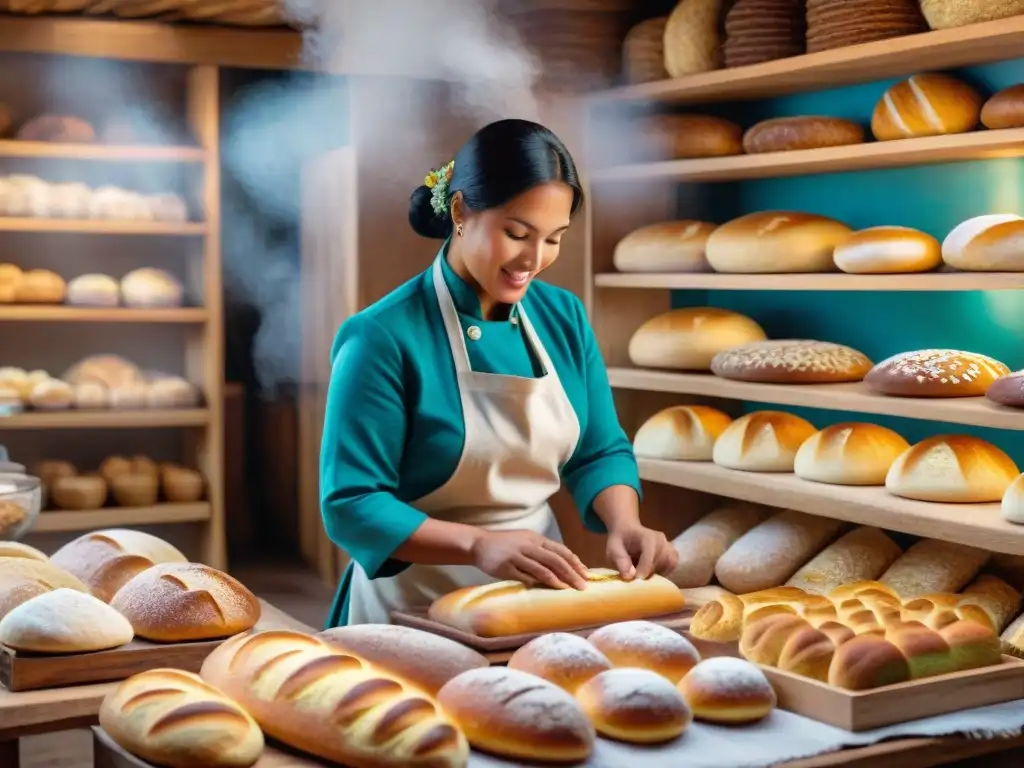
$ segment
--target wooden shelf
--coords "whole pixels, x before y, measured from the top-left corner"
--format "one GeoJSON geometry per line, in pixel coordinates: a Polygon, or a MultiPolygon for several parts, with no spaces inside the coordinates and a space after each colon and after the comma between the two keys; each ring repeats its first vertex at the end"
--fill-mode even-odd
{"type": "Polygon", "coordinates": [[[204,522],[210,520],[212,513],[209,503],[202,502],[190,504],[160,504],[148,507],[128,508],[105,508],[96,510],[76,511],[50,511],[41,513],[31,531],[33,533],[45,533],[83,531],[117,527],[179,523],[204,522]]]}
{"type": "Polygon", "coordinates": [[[889,495],[883,488],[835,486],[804,481],[791,474],[749,473],[726,469],[709,462],[675,462],[640,459],[640,475],[644,480],[826,517],[983,548],[995,552],[1024,555],[1024,528],[1002,520],[999,504],[939,504],[913,501],[889,495]]]}
{"type": "Polygon", "coordinates": [[[0,322],[77,322],[119,323],[200,324],[206,322],[208,315],[207,309],[200,307],[162,308],[145,309],[141,308],[97,308],[56,305],[8,305],[0,304],[0,322]]]}
{"type": "Polygon", "coordinates": [[[594,104],[639,102],[694,103],[762,98],[887,79],[923,71],[964,67],[1018,58],[1024,48],[1024,16],[1010,18],[945,30],[934,31],[788,58],[755,65],[720,70],[669,80],[617,88],[593,94],[591,98],[594,104]]]}
{"type": "Polygon", "coordinates": [[[631,164],[594,170],[590,175],[592,182],[651,181],[685,181],[718,182],[882,169],[926,164],[1022,156],[1024,152],[1024,129],[1009,129],[996,131],[984,130],[963,134],[907,139],[825,148],[722,157],[631,164]]]}
{"type": "Polygon", "coordinates": [[[207,234],[206,223],[189,222],[185,223],[133,221],[82,220],[0,217],[0,231],[15,232],[86,234],[115,235],[180,236],[198,237],[207,234]]]}
{"type": "Polygon", "coordinates": [[[206,409],[155,410],[108,410],[82,411],[72,410],[49,412],[28,412],[0,418],[0,431],[7,429],[121,429],[203,427],[209,423],[209,415],[206,409]]]}
{"type": "Polygon", "coordinates": [[[1024,409],[1015,409],[995,404],[983,397],[959,398],[908,398],[884,396],[872,392],[862,383],[822,384],[765,384],[728,380],[710,374],[682,373],[626,368],[609,368],[608,375],[613,388],[657,392],[663,392],[757,402],[785,406],[827,409],[1020,431],[1024,430],[1024,409]]]}
{"type": "Polygon", "coordinates": [[[206,159],[206,153],[198,147],[129,145],[123,146],[92,144],[79,144],[10,140],[0,140],[0,158],[15,158],[77,160],[116,162],[204,163],[206,159]]]}
{"type": "Polygon", "coordinates": [[[650,273],[603,273],[595,276],[595,285],[604,288],[683,290],[728,290],[845,291],[916,291],[925,292],[954,291],[992,291],[1024,289],[1024,273],[944,272],[883,275],[858,275],[831,273],[799,274],[741,274],[685,273],[660,274],[650,273]]]}

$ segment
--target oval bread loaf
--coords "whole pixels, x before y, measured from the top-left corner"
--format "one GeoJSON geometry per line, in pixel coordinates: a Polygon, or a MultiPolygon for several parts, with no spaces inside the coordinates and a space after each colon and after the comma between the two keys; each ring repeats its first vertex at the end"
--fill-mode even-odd
{"type": "Polygon", "coordinates": [[[880,141],[907,138],[963,133],[974,129],[978,124],[983,101],[979,93],[964,82],[948,75],[937,73],[916,74],[892,86],[887,90],[874,109],[871,124],[873,135],[880,141]]]}
{"type": "Polygon", "coordinates": [[[925,232],[902,226],[877,226],[855,232],[835,247],[833,258],[836,266],[847,274],[891,274],[924,272],[938,268],[942,263],[942,249],[938,240],[925,232]]]}
{"type": "Polygon", "coordinates": [[[1020,272],[1024,270],[1024,218],[1015,214],[988,214],[969,219],[958,225],[947,235],[942,245],[942,259],[948,266],[965,271],[979,271],[1020,272]]]}
{"type": "Polygon", "coordinates": [[[645,669],[619,668],[601,673],[584,684],[577,693],[577,700],[599,733],[615,740],[628,743],[653,744],[668,742],[680,736],[692,722],[693,715],[685,700],[673,684],[661,676],[645,669]]]}
{"type": "Polygon", "coordinates": [[[995,130],[1024,127],[1024,84],[1017,84],[1004,89],[991,96],[983,105],[980,118],[983,125],[987,128],[995,130]]]}
{"type": "Polygon", "coordinates": [[[881,529],[868,526],[861,526],[845,534],[819,553],[804,565],[786,582],[786,586],[796,587],[810,594],[827,595],[843,584],[877,580],[902,553],[898,545],[881,529]]]}
{"type": "Polygon", "coordinates": [[[1001,405],[1018,408],[1024,407],[1024,371],[1015,371],[999,378],[986,389],[985,396],[990,400],[1001,405]]]}
{"type": "Polygon", "coordinates": [[[794,117],[772,118],[758,123],[746,131],[743,138],[743,150],[749,154],[807,149],[848,145],[863,143],[865,139],[864,130],[858,123],[839,118],[820,116],[798,116],[794,117]]]}
{"type": "Polygon", "coordinates": [[[806,440],[797,451],[794,463],[794,473],[802,479],[835,485],[884,486],[888,472],[892,465],[910,446],[904,438],[892,430],[874,424],[849,422],[829,426],[806,440]]]}
{"type": "Polygon", "coordinates": [[[678,688],[691,708],[695,718],[699,721],[729,725],[752,723],[766,718],[776,706],[777,700],[774,690],[762,671],[752,663],[739,659],[725,656],[702,660],[680,683],[678,688]]]}
{"type": "Polygon", "coordinates": [[[720,466],[741,471],[760,472],[792,472],[796,454],[800,446],[817,431],[811,423],[790,413],[775,411],[758,411],[746,415],[733,422],[720,436],[713,448],[713,461],[720,466]]]}
{"type": "Polygon", "coordinates": [[[677,632],[662,625],[647,621],[629,621],[607,625],[591,633],[586,639],[617,667],[646,669],[664,678],[675,686],[701,659],[697,649],[685,638],[677,632]]]}
{"type": "Polygon", "coordinates": [[[987,562],[990,554],[983,550],[956,543],[924,538],[913,545],[887,569],[878,581],[896,590],[902,600],[907,601],[924,596],[942,592],[953,593],[958,592],[974,579],[987,562]]]}
{"type": "Polygon", "coordinates": [[[708,236],[716,228],[715,224],[691,220],[658,222],[635,230],[619,241],[614,250],[613,261],[615,268],[621,272],[649,273],[698,272],[710,271],[705,258],[705,247],[708,236]]]}
{"type": "Polygon", "coordinates": [[[982,608],[991,620],[992,626],[996,632],[1002,632],[1021,611],[1024,595],[1010,584],[997,576],[985,573],[980,576],[964,589],[958,607],[973,605],[982,608]]]}
{"type": "Polygon", "coordinates": [[[169,768],[248,768],[258,761],[264,750],[263,734],[256,722],[243,708],[195,674],[175,669],[155,669],[135,675],[122,682],[104,698],[99,711],[99,721],[105,732],[126,751],[151,763],[169,768]]]}
{"type": "Polygon", "coordinates": [[[741,126],[722,118],[706,115],[664,114],[647,117],[641,120],[643,134],[652,144],[654,159],[687,159],[736,155],[743,153],[742,140],[743,132],[741,126]]]}
{"type": "Polygon", "coordinates": [[[755,321],[743,315],[723,309],[708,307],[676,309],[656,316],[646,321],[631,337],[628,348],[629,359],[638,367],[692,370],[708,370],[715,355],[723,349],[765,339],[765,332],[755,321]]]}
{"type": "Polygon", "coordinates": [[[767,340],[730,348],[718,353],[711,362],[711,369],[714,374],[728,379],[766,383],[831,383],[860,381],[872,366],[871,360],[862,353],[850,347],[829,342],[796,339],[792,340],[767,340]]]}
{"type": "Polygon", "coordinates": [[[1007,490],[1020,473],[1018,467],[1005,452],[985,440],[967,435],[939,435],[923,440],[905,451],[892,465],[886,477],[886,488],[889,493],[906,498],[922,501],[953,503],[975,503],[1000,502],[1007,490]]]}
{"type": "Polygon", "coordinates": [[[641,425],[634,438],[633,446],[636,456],[662,460],[711,461],[714,443],[732,421],[731,417],[719,410],[706,406],[672,406],[657,413],[641,425]]]}
{"type": "Polygon", "coordinates": [[[865,377],[865,383],[872,389],[882,394],[894,396],[925,397],[972,397],[984,395],[989,387],[998,379],[1010,373],[1010,369],[1004,363],[984,355],[966,351],[943,349],[926,349],[897,354],[878,363],[865,377]]]}
{"type": "Polygon", "coordinates": [[[755,526],[766,520],[775,511],[770,508],[738,501],[732,501],[706,515],[673,539],[672,544],[679,556],[677,568],[666,577],[682,589],[703,587],[711,583],[718,560],[737,539],[755,526]]]}
{"type": "Polygon", "coordinates": [[[814,214],[780,211],[764,211],[745,215],[721,225],[709,236],[706,246],[706,257],[712,269],[722,273],[766,274],[832,272],[836,270],[833,257],[835,247],[849,237],[852,231],[849,226],[830,218],[814,214]]]}
{"type": "Polygon", "coordinates": [[[574,695],[579,687],[598,674],[613,668],[612,662],[588,640],[575,634],[557,632],[541,635],[517,649],[508,662],[507,668],[537,676],[574,695]]]}
{"type": "Polygon", "coordinates": [[[134,638],[130,623],[107,604],[84,592],[66,588],[59,588],[38,595],[13,608],[0,622],[0,643],[17,650],[42,654],[85,653],[107,650],[127,644],[134,638]]]}

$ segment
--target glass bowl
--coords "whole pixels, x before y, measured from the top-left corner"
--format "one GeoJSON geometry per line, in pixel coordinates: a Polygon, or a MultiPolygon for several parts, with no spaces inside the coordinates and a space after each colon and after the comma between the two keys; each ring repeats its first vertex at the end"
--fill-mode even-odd
{"type": "Polygon", "coordinates": [[[16,541],[21,539],[33,526],[39,515],[41,507],[41,483],[38,478],[23,474],[8,472],[0,472],[0,540],[16,541]]]}

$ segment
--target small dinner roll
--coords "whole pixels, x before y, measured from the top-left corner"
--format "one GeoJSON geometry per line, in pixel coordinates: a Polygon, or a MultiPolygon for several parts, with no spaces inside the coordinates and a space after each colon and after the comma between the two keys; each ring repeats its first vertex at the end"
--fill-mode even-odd
{"type": "Polygon", "coordinates": [[[530,673],[551,682],[574,695],[577,689],[597,674],[612,669],[612,662],[592,644],[582,637],[568,633],[557,632],[539,636],[518,649],[507,662],[508,668],[530,673]]]}
{"type": "Polygon", "coordinates": [[[603,736],[625,742],[647,744],[667,742],[680,736],[692,722],[692,712],[680,692],[662,676],[646,669],[622,668],[603,672],[581,686],[577,693],[577,700],[597,731],[603,736]]]}
{"type": "Polygon", "coordinates": [[[616,667],[626,667],[646,669],[661,675],[673,684],[678,683],[701,659],[699,652],[688,640],[678,633],[664,626],[648,621],[629,621],[608,625],[590,634],[587,639],[598,650],[616,667]]]}
{"type": "Polygon", "coordinates": [[[714,723],[733,724],[750,723],[763,719],[775,708],[777,701],[775,693],[766,677],[756,665],[742,659],[722,656],[703,660],[680,681],[678,688],[690,707],[696,719],[714,723]]]}

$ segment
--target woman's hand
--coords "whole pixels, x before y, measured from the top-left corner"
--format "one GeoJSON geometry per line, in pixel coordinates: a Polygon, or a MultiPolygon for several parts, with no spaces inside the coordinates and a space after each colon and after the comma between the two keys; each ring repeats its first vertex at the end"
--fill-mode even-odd
{"type": "Polygon", "coordinates": [[[659,531],[645,527],[639,523],[615,528],[609,532],[607,542],[607,555],[613,565],[625,579],[645,579],[654,573],[665,574],[672,571],[678,565],[678,554],[665,535],[659,531]]]}
{"type": "Polygon", "coordinates": [[[483,531],[471,549],[473,563],[477,568],[494,577],[503,580],[516,580],[528,585],[540,584],[557,589],[575,588],[585,589],[587,569],[582,562],[573,552],[563,545],[531,531],[523,530],[508,531],[483,531]]]}

